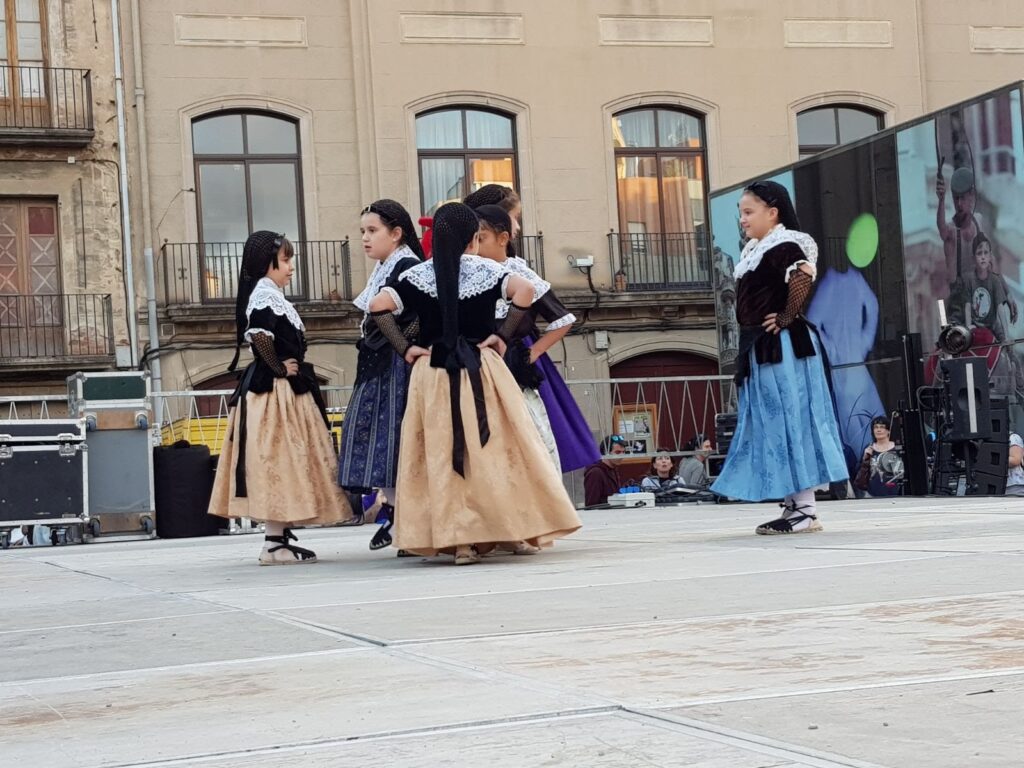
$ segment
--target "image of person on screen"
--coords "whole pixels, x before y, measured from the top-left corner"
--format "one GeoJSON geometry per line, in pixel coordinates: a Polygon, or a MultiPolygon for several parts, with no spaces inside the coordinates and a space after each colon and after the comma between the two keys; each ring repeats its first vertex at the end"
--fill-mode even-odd
{"type": "Polygon", "coordinates": [[[979,231],[972,243],[971,251],[973,256],[974,269],[963,276],[964,291],[969,300],[971,325],[990,329],[998,343],[1003,343],[1007,338],[1007,328],[1017,321],[1017,306],[1011,295],[1004,277],[994,270],[994,257],[992,244],[986,235],[979,231]]]}
{"type": "Polygon", "coordinates": [[[940,166],[936,181],[937,211],[937,228],[942,240],[947,272],[950,282],[950,290],[947,309],[950,322],[964,322],[965,307],[971,300],[963,281],[964,271],[969,268],[969,257],[973,242],[981,230],[975,211],[977,194],[975,186],[974,173],[967,167],[957,167],[950,178],[949,187],[952,197],[954,212],[951,221],[947,221],[945,204],[947,185],[940,166]]]}

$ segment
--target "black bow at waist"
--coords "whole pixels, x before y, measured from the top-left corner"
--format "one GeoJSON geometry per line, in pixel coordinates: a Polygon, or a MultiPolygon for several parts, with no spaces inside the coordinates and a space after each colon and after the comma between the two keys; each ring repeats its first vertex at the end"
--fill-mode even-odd
{"type": "Polygon", "coordinates": [[[431,356],[431,366],[445,368],[448,375],[453,436],[452,453],[452,468],[461,476],[465,477],[465,430],[461,410],[461,372],[465,369],[469,378],[474,400],[477,425],[481,446],[486,445],[489,440],[490,434],[481,373],[481,353],[478,347],[459,335],[453,349],[447,349],[441,344],[435,344],[431,356]]]}

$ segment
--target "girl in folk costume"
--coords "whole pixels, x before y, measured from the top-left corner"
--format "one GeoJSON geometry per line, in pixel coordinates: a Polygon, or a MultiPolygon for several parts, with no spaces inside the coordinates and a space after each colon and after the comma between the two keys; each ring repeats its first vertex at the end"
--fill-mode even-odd
{"type": "Polygon", "coordinates": [[[229,370],[235,370],[242,341],[249,341],[255,359],[245,370],[229,404],[228,434],[218,464],[209,512],[222,517],[246,517],[266,523],[265,544],[259,558],[260,565],[308,564],[317,561],[314,552],[291,544],[297,540],[291,527],[334,523],[351,515],[350,507],[335,482],[337,462],[322,398],[312,365],[304,361],[306,346],[303,321],[282,291],[294,273],[294,247],[285,237],[266,230],[252,233],[244,245],[236,306],[236,351],[229,370]]]}
{"type": "Polygon", "coordinates": [[[739,386],[738,423],[723,470],[711,489],[724,496],[746,500],[783,499],[783,515],[758,527],[756,533],[767,535],[822,531],[816,512],[814,487],[848,478],[827,372],[827,362],[817,331],[802,315],[816,275],[817,246],[811,237],[801,231],[788,191],[776,182],[764,181],[747,186],[739,202],[740,225],[750,239],[734,272],[737,280],[736,312],[741,334],[735,379],[739,386]]]}
{"type": "Polygon", "coordinates": [[[531,546],[543,546],[576,530],[581,524],[531,420],[518,386],[500,358],[506,339],[515,337],[532,304],[534,289],[528,281],[475,254],[479,222],[471,209],[461,203],[443,205],[434,218],[433,259],[405,272],[395,288],[386,288],[370,302],[371,315],[399,353],[413,364],[400,451],[396,513],[397,547],[419,554],[453,553],[457,565],[470,564],[501,542],[527,541],[531,546]],[[410,307],[420,320],[418,343],[410,345],[396,316],[410,307]],[[507,317],[497,334],[494,308],[500,297],[513,301],[507,317]]]}
{"type": "MultiPolygon", "coordinates": [[[[533,326],[534,319],[540,314],[548,323],[547,332],[529,347],[520,336],[511,340],[504,356],[505,361],[523,393],[528,409],[556,469],[561,474],[562,470],[558,449],[544,403],[538,391],[544,377],[535,364],[538,357],[563,338],[570,330],[575,318],[558,300],[550,286],[521,259],[507,257],[507,247],[511,239],[511,217],[497,205],[484,205],[474,210],[480,220],[479,255],[499,264],[530,282],[534,289],[534,298],[524,330],[537,334],[533,326]]],[[[501,323],[508,315],[509,301],[499,300],[496,306],[496,320],[501,323]]]]}
{"type": "MultiPolygon", "coordinates": [[[[385,287],[394,287],[402,273],[421,262],[423,253],[408,212],[397,201],[377,200],[362,211],[360,226],[364,251],[368,257],[377,261],[365,288],[353,302],[364,313],[359,344],[355,383],[343,426],[338,476],[338,484],[352,493],[369,494],[379,487],[385,498],[377,519],[384,524],[370,541],[371,550],[390,546],[396,483],[401,420],[405,409],[408,384],[409,366],[382,334],[368,314],[370,301],[385,287]]],[[[396,318],[401,329],[410,336],[415,336],[415,315],[405,312],[396,318]]],[[[361,514],[357,513],[352,524],[362,523],[361,514]]]]}
{"type": "MultiPolygon", "coordinates": [[[[552,452],[561,472],[569,472],[587,467],[599,461],[601,457],[586,421],[547,351],[565,337],[576,319],[556,297],[549,284],[527,265],[526,261],[517,257],[512,243],[516,235],[519,197],[506,197],[500,206],[480,205],[476,210],[482,221],[481,238],[481,254],[497,261],[514,273],[524,276],[534,284],[536,300],[531,309],[527,335],[507,352],[505,358],[517,381],[523,388],[532,414],[546,440],[551,434],[555,438],[552,452]],[[538,315],[549,324],[542,336],[535,327],[538,315]],[[508,212],[511,227],[507,228],[501,211],[508,212]]],[[[493,187],[515,195],[512,191],[497,185],[487,185],[466,200],[485,198],[483,193],[493,187]]],[[[500,302],[497,309],[499,321],[504,317],[508,307],[507,302],[500,302]]]]}

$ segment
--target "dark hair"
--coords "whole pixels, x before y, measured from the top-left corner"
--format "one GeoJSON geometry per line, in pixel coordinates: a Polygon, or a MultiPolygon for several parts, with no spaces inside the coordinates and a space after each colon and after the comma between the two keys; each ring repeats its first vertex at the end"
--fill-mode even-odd
{"type": "Polygon", "coordinates": [[[294,257],[294,246],[285,236],[265,229],[251,233],[244,244],[239,275],[235,314],[236,324],[236,349],[228,370],[233,371],[237,365],[241,347],[248,322],[247,311],[249,299],[257,282],[266,275],[271,267],[279,268],[278,254],[283,247],[285,256],[289,258],[294,257]]]}
{"type": "Polygon", "coordinates": [[[707,439],[705,435],[699,432],[684,445],[684,450],[688,452],[694,452],[700,450],[707,439]]]}
{"type": "Polygon", "coordinates": [[[874,427],[880,425],[885,427],[889,431],[891,431],[890,419],[886,416],[877,416],[872,419],[871,426],[872,432],[874,427]]]}
{"type": "Polygon", "coordinates": [[[650,463],[650,471],[656,474],[655,463],[662,455],[668,456],[672,464],[671,471],[674,473],[676,469],[677,462],[670,452],[667,448],[658,448],[655,456],[652,457],[650,463]]]}
{"type": "Polygon", "coordinates": [[[425,258],[424,251],[409,214],[405,208],[398,202],[390,199],[380,199],[367,206],[361,211],[361,215],[372,213],[377,215],[388,228],[392,230],[397,227],[401,227],[402,233],[401,244],[408,246],[421,261],[425,258]]]}
{"type": "Polygon", "coordinates": [[[456,357],[456,347],[460,333],[458,307],[461,258],[479,228],[479,221],[472,209],[462,203],[448,203],[440,207],[434,216],[433,233],[432,260],[436,277],[437,297],[442,312],[442,343],[445,356],[444,366],[448,371],[458,370],[459,366],[456,357]]]}
{"type": "Polygon", "coordinates": [[[972,247],[971,251],[972,255],[976,255],[982,244],[988,243],[991,251],[992,249],[992,245],[990,240],[983,232],[979,231],[972,242],[972,247]]]}
{"type": "Polygon", "coordinates": [[[484,186],[466,196],[463,201],[469,207],[475,209],[485,205],[497,205],[507,212],[511,211],[521,204],[520,197],[514,189],[498,184],[491,183],[484,186]]]}
{"type": "Polygon", "coordinates": [[[612,445],[617,444],[621,445],[625,448],[628,449],[627,441],[621,436],[617,434],[612,434],[604,438],[601,442],[601,454],[603,455],[610,454],[612,445]]]}
{"type": "Polygon", "coordinates": [[[779,221],[786,229],[800,230],[800,223],[788,191],[783,185],[773,181],[755,181],[744,189],[744,193],[748,193],[756,197],[770,207],[778,209],[779,221]]]}
{"type": "Polygon", "coordinates": [[[511,236],[512,228],[511,216],[501,207],[497,205],[484,205],[474,209],[480,221],[480,226],[488,229],[498,235],[505,232],[511,236]]]}

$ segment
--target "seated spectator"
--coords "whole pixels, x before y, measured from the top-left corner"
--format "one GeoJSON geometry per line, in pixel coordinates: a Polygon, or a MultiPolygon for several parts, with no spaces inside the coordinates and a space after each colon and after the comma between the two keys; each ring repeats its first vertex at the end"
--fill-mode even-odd
{"type": "Polygon", "coordinates": [[[602,440],[601,447],[602,459],[586,468],[584,476],[585,498],[585,506],[591,506],[605,503],[608,497],[619,492],[621,485],[618,468],[621,459],[611,458],[607,455],[620,456],[626,453],[627,442],[620,435],[611,435],[602,440]]]}
{"type": "Polygon", "coordinates": [[[666,449],[659,449],[658,453],[651,461],[650,473],[641,481],[640,487],[642,491],[658,492],[679,484],[683,482],[676,472],[675,461],[666,449]]]}
{"type": "Polygon", "coordinates": [[[891,440],[889,421],[886,416],[877,416],[872,421],[873,443],[866,449],[862,457],[860,468],[854,480],[854,487],[861,491],[866,491],[872,497],[894,496],[899,494],[903,469],[902,460],[899,456],[895,443],[891,440]]]}
{"type": "Polygon", "coordinates": [[[693,455],[683,460],[679,468],[679,478],[681,482],[688,486],[701,489],[707,489],[710,483],[707,468],[707,460],[713,451],[711,441],[701,434],[699,434],[686,443],[684,450],[688,452],[693,452],[693,455]]]}
{"type": "Polygon", "coordinates": [[[1024,459],[1024,441],[1018,433],[1011,433],[1009,440],[1010,445],[1009,452],[1007,481],[1005,495],[1024,496],[1024,467],[1022,467],[1022,459],[1024,459]]]}

